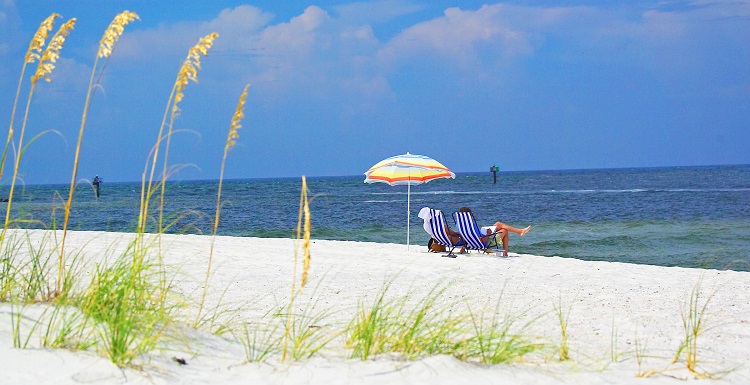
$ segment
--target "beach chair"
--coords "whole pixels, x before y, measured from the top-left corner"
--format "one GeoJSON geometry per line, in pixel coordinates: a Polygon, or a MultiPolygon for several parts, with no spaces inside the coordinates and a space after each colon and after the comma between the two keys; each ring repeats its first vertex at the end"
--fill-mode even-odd
{"type": "Polygon", "coordinates": [[[488,234],[487,232],[480,229],[475,220],[471,212],[453,212],[453,218],[457,227],[457,231],[461,234],[461,238],[466,242],[466,248],[470,250],[478,250],[487,252],[500,250],[501,240],[496,237],[499,232],[492,232],[488,234]]]}
{"type": "Polygon", "coordinates": [[[424,230],[439,244],[445,246],[449,253],[444,257],[456,258],[456,256],[453,252],[456,247],[465,245],[464,244],[463,240],[459,240],[455,245],[446,231],[447,223],[441,211],[426,207],[420,210],[419,217],[424,220],[424,230]]]}

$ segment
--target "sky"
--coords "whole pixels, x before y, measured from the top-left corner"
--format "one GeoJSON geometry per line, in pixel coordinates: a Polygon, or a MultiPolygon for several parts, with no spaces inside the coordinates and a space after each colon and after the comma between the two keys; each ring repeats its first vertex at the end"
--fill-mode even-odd
{"type": "MultiPolygon", "coordinates": [[[[88,112],[78,168],[79,178],[101,177],[107,182],[140,180],[157,137],[175,78],[190,48],[212,31],[220,35],[201,62],[197,83],[187,84],[170,144],[168,163],[178,169],[171,179],[219,179],[225,142],[242,88],[250,83],[239,139],[226,158],[225,179],[249,178],[359,175],[384,158],[408,152],[433,157],[455,172],[487,172],[493,164],[503,171],[750,164],[750,0],[647,1],[635,0],[517,0],[494,2],[427,0],[337,1],[289,1],[19,0],[0,0],[0,138],[6,138],[24,56],[40,23],[53,12],[60,14],[54,30],[70,18],[77,19],[49,81],[36,84],[26,121],[25,142],[44,131],[23,153],[19,174],[25,183],[69,183],[89,79],[101,36],[115,15],[129,9],[141,17],[127,26],[110,59],[97,65],[98,82],[88,112]]],[[[17,142],[36,64],[24,76],[14,124],[17,142]]],[[[0,184],[7,185],[12,173],[8,164],[0,184]]]]}

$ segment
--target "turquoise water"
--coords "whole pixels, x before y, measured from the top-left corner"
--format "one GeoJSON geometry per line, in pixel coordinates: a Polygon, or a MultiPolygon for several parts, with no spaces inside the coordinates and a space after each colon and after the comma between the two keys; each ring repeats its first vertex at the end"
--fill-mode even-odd
{"type": "MultiPolygon", "coordinates": [[[[702,167],[555,171],[501,172],[495,185],[490,173],[459,173],[455,180],[439,180],[411,187],[410,244],[425,246],[428,238],[417,215],[421,207],[428,206],[450,213],[465,205],[472,208],[480,224],[490,224],[499,220],[517,227],[534,226],[526,237],[511,235],[511,252],[646,264],[750,271],[750,166],[702,167]]],[[[313,238],[322,239],[406,243],[407,187],[363,183],[364,176],[308,178],[313,222],[313,238]]],[[[300,178],[229,180],[223,184],[221,218],[219,234],[235,236],[292,237],[296,228],[300,186],[300,178]]],[[[70,228],[82,230],[133,231],[137,217],[140,193],[140,183],[107,183],[105,178],[100,199],[96,200],[89,185],[79,185],[74,201],[70,228]]],[[[169,233],[210,233],[216,203],[217,181],[170,182],[166,195],[166,215],[173,223],[169,233]]],[[[29,220],[22,226],[52,228],[61,220],[61,195],[66,196],[67,187],[60,185],[37,185],[27,187],[16,195],[13,216],[29,220]]]]}

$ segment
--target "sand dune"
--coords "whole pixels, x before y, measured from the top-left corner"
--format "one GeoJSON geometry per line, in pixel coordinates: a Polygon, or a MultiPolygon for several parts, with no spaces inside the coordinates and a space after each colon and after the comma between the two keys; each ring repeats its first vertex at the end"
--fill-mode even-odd
{"type": "MultiPolygon", "coordinates": [[[[389,282],[387,297],[405,297],[417,302],[437,286],[445,289],[439,302],[460,309],[492,311],[500,300],[500,310],[519,319],[519,324],[530,323],[522,332],[553,347],[561,343],[560,313],[566,317],[571,360],[560,362],[552,349],[512,364],[482,365],[443,355],[408,361],[397,355],[382,355],[366,361],[350,358],[340,335],[313,358],[284,364],[277,355],[261,363],[248,363],[242,343],[188,328],[158,350],[136,360],[139,368],[120,369],[93,351],[78,352],[39,348],[38,331],[29,331],[34,319],[39,318],[47,305],[35,304],[22,308],[0,303],[0,364],[3,384],[339,384],[620,384],[683,383],[682,379],[694,378],[680,361],[669,364],[685,335],[681,316],[694,288],[701,286],[700,302],[711,297],[703,318],[710,327],[698,339],[700,370],[716,373],[729,372],[711,383],[750,383],[750,273],[637,265],[515,254],[505,258],[474,253],[451,259],[427,252],[425,247],[356,242],[313,240],[310,282],[295,301],[294,312],[328,312],[323,322],[329,330],[342,330],[354,315],[359,303],[370,303],[389,282]],[[21,310],[25,320],[20,334],[30,336],[27,350],[12,348],[11,314],[21,310]],[[635,375],[651,370],[661,372],[643,380],[635,375]],[[186,366],[177,363],[174,358],[185,359],[186,366]]],[[[240,322],[254,322],[289,303],[295,241],[287,239],[217,237],[215,246],[213,271],[206,308],[211,311],[219,305],[240,322]]],[[[202,291],[210,237],[191,235],[165,235],[162,239],[162,257],[175,276],[173,290],[196,303],[202,291]]],[[[94,232],[70,232],[66,247],[92,262],[118,255],[133,234],[94,232]]],[[[31,242],[38,242],[43,232],[31,231],[31,242]]],[[[194,303],[184,310],[187,319],[198,306],[194,303]]]]}

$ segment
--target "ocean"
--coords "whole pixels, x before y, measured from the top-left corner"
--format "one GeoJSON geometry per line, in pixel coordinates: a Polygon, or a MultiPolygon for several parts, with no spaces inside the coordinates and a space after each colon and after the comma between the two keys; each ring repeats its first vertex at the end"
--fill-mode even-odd
{"type": "MultiPolygon", "coordinates": [[[[429,239],[417,214],[423,206],[443,210],[454,229],[450,214],[463,206],[471,207],[480,225],[489,225],[499,220],[515,227],[534,226],[525,237],[510,234],[510,252],[591,260],[673,266],[750,271],[750,165],[730,166],[507,172],[500,171],[495,184],[491,173],[458,173],[455,179],[444,179],[410,187],[410,248],[425,247],[429,239]]],[[[407,244],[407,187],[363,183],[364,175],[335,177],[311,177],[307,179],[311,200],[313,239],[364,241],[407,244]]],[[[293,237],[296,231],[301,183],[301,178],[224,180],[222,192],[222,207],[218,234],[243,237],[293,237]]],[[[83,183],[78,186],[73,203],[69,228],[74,230],[133,231],[138,217],[141,183],[107,183],[106,176],[97,200],[90,185],[83,183]]],[[[165,220],[169,233],[210,234],[213,226],[218,180],[168,182],[165,195],[165,220]]],[[[61,228],[67,185],[29,185],[16,189],[12,214],[18,228],[61,228]]]]}

